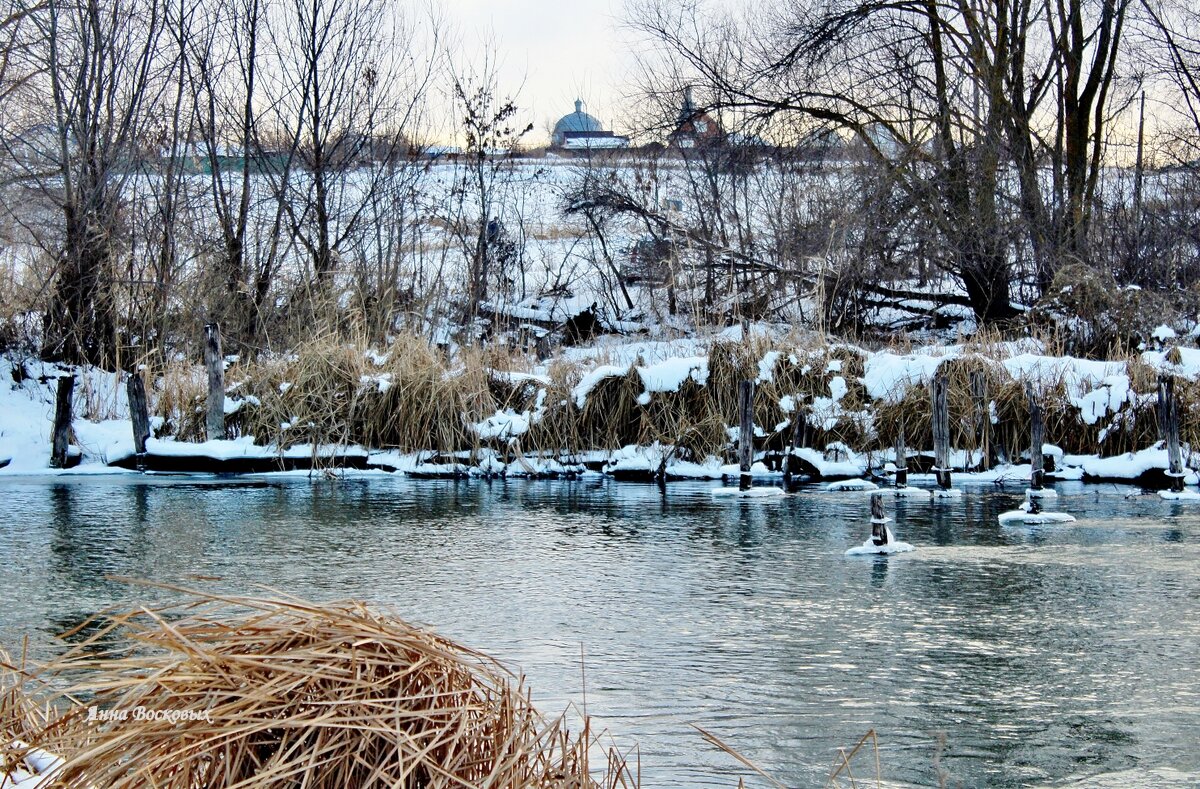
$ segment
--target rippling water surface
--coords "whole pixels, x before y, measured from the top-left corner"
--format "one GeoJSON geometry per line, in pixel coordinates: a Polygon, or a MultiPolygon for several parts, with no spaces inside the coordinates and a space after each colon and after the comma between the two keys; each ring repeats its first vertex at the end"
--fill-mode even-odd
{"type": "Polygon", "coordinates": [[[399,479],[228,481],[115,477],[68,480],[16,479],[0,481],[0,643],[13,651],[27,634],[35,654],[51,649],[51,637],[100,608],[144,599],[147,594],[104,579],[106,573],[182,582],[190,575],[220,576],[220,588],[246,593],[257,583],[316,599],[363,597],[482,649],[527,675],[540,706],[549,711],[583,703],[626,749],[638,743],[644,787],[736,786],[740,766],[705,744],[690,723],[712,731],[790,786],[821,786],[837,751],[873,727],[879,732],[884,776],[894,785],[937,785],[939,768],[954,786],[1198,786],[1200,776],[1200,504],[1170,503],[1111,486],[1061,487],[1057,506],[1077,514],[1078,524],[1016,529],[998,527],[996,515],[1020,502],[1020,490],[968,489],[962,501],[890,503],[898,536],[919,546],[916,552],[885,559],[844,557],[842,551],[866,537],[867,497],[807,490],[779,500],[712,500],[708,485],[644,486],[609,482],[422,482],[399,479]]]}

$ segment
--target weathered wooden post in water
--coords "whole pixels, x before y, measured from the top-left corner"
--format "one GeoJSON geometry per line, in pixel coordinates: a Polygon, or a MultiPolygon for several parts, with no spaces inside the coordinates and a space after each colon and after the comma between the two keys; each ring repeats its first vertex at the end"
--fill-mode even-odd
{"type": "Polygon", "coordinates": [[[1029,453],[1031,466],[1030,491],[1040,491],[1044,488],[1045,464],[1043,453],[1044,435],[1044,424],[1042,410],[1036,398],[1032,382],[1027,384],[1027,396],[1029,407],[1031,431],[1031,441],[1029,453]]]}
{"type": "Polygon", "coordinates": [[[889,535],[886,525],[888,520],[884,508],[883,497],[881,493],[873,493],[870,500],[871,512],[871,540],[874,545],[879,546],[886,545],[889,541],[889,535]]]}
{"type": "Polygon", "coordinates": [[[224,404],[224,360],[221,347],[220,329],[218,323],[209,323],[204,326],[205,336],[205,345],[204,354],[208,380],[208,387],[206,429],[208,441],[226,438],[224,404]]]}
{"type": "Polygon", "coordinates": [[[790,483],[792,472],[791,468],[793,456],[796,449],[808,446],[808,430],[807,407],[797,401],[795,406],[790,443],[784,463],[784,477],[785,483],[790,483]]]}
{"type": "Polygon", "coordinates": [[[983,371],[977,370],[970,373],[970,384],[977,438],[981,454],[980,465],[980,470],[987,471],[990,467],[990,432],[991,422],[988,395],[987,379],[983,371]]]}
{"type": "Polygon", "coordinates": [[[901,417],[898,426],[895,448],[895,452],[896,456],[895,463],[896,468],[894,482],[897,489],[903,489],[907,488],[908,475],[907,462],[907,453],[905,431],[903,417],[901,417]]]}
{"type": "Polygon", "coordinates": [[[738,440],[740,479],[740,488],[745,489],[750,487],[751,476],[750,474],[753,461],[754,432],[753,413],[754,382],[750,380],[742,380],[739,384],[739,436],[738,440]]]}
{"type": "Polygon", "coordinates": [[[882,493],[872,493],[870,498],[871,524],[871,533],[869,538],[860,545],[846,550],[845,555],[884,555],[912,551],[914,547],[910,544],[896,539],[887,526],[889,519],[885,511],[882,493]]]}
{"type": "Polygon", "coordinates": [[[1160,375],[1158,391],[1159,396],[1158,407],[1160,418],[1168,453],[1168,475],[1170,479],[1172,492],[1179,493],[1184,492],[1184,474],[1177,403],[1175,395],[1175,381],[1172,375],[1160,375]]]}
{"type": "Polygon", "coordinates": [[[65,468],[67,464],[70,433],[73,415],[73,392],[75,384],[75,378],[73,374],[57,378],[56,405],[52,437],[51,468],[65,468]]]}
{"type": "Polygon", "coordinates": [[[127,379],[127,392],[138,471],[143,470],[145,456],[147,451],[146,442],[151,433],[146,392],[143,378],[140,372],[134,370],[127,379]]]}
{"type": "Polygon", "coordinates": [[[948,400],[948,382],[944,374],[939,373],[934,376],[932,383],[932,425],[934,448],[934,471],[938,488],[942,491],[951,490],[950,443],[948,400]]]}

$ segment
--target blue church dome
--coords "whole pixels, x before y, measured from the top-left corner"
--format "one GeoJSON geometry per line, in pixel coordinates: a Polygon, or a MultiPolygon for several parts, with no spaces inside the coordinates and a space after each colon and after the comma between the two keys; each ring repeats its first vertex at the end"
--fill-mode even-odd
{"type": "Polygon", "coordinates": [[[603,132],[603,127],[599,120],[583,111],[583,101],[576,99],[575,104],[575,111],[559,119],[553,129],[551,140],[553,145],[562,147],[568,133],[575,132],[594,133],[603,132]]]}

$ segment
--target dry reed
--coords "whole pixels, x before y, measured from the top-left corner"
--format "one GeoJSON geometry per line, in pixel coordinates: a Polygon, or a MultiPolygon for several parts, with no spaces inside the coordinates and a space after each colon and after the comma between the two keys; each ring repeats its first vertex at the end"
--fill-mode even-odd
{"type": "MultiPolygon", "coordinates": [[[[581,732],[570,731],[564,718],[546,720],[534,709],[526,688],[493,659],[356,602],[320,605],[291,598],[231,597],[166,587],[189,595],[182,603],[112,614],[87,626],[87,638],[37,673],[37,682],[68,689],[53,695],[49,720],[22,730],[28,743],[62,755],[67,761],[52,786],[124,788],[270,787],[514,787],[597,788],[636,785],[632,773],[613,749],[594,773],[589,759],[599,740],[585,720],[581,732]],[[89,717],[89,707],[113,713],[89,717]]],[[[6,717],[18,717],[27,702],[11,694],[4,695],[6,717]]]]}
{"type": "MultiPolygon", "coordinates": [[[[580,405],[573,392],[586,370],[580,363],[557,358],[536,377],[529,375],[531,362],[501,347],[457,349],[452,357],[415,335],[398,335],[385,353],[374,353],[363,340],[350,342],[327,333],[298,346],[293,353],[236,364],[227,371],[230,398],[243,401],[228,421],[231,435],[253,435],[260,444],[278,446],[359,444],[370,448],[457,455],[478,462],[484,449],[507,462],[529,455],[571,462],[579,452],[656,444],[670,448],[669,457],[682,460],[733,459],[728,427],[738,424],[737,391],[740,380],[757,380],[753,417],[761,432],[756,448],[780,451],[790,445],[797,413],[806,414],[820,397],[826,400],[823,420],[809,419],[805,440],[816,449],[836,442],[865,453],[891,448],[902,423],[910,449],[927,452],[932,445],[928,386],[914,384],[874,401],[863,384],[867,354],[853,345],[824,343],[812,337],[774,344],[759,336],[744,342],[719,341],[709,348],[706,383],[687,378],[677,390],[647,393],[636,360],[621,372],[598,381],[580,405]],[[474,426],[505,409],[525,417],[528,432],[481,437],[474,426]]],[[[1000,361],[1012,351],[996,335],[973,337],[961,355],[946,356],[939,369],[948,378],[952,447],[979,453],[986,432],[989,453],[996,459],[1018,461],[1029,444],[1029,406],[1025,379],[1014,378],[1000,361]],[[973,376],[986,382],[986,399],[980,402],[972,391],[973,376]]],[[[1113,411],[1083,415],[1063,372],[1041,370],[1035,388],[1044,414],[1047,440],[1070,454],[1114,455],[1151,446],[1159,439],[1155,404],[1158,372],[1133,353],[1124,359],[1133,394],[1113,411]]],[[[204,380],[198,365],[169,364],[155,384],[155,410],[178,439],[203,439],[204,380]]],[[[1182,377],[1177,383],[1182,440],[1200,447],[1200,383],[1182,377]]]]}

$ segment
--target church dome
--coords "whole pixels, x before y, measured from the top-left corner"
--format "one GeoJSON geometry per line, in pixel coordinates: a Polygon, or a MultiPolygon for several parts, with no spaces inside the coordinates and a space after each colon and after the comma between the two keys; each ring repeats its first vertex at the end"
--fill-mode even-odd
{"type": "Polygon", "coordinates": [[[551,139],[554,146],[562,146],[569,133],[598,133],[603,132],[603,127],[599,120],[583,111],[583,101],[576,99],[575,104],[575,111],[560,118],[554,126],[551,139]]]}

